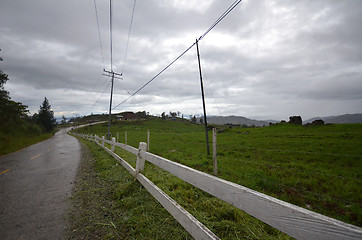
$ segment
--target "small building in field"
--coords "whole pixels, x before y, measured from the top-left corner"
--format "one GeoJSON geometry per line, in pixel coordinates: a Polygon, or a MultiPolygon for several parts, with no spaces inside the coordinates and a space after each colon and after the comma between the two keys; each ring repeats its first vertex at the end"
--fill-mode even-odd
{"type": "Polygon", "coordinates": [[[125,112],[123,113],[122,113],[118,115],[116,115],[117,119],[121,121],[124,120],[124,121],[131,120],[137,120],[138,118],[136,114],[132,112],[125,112]]]}

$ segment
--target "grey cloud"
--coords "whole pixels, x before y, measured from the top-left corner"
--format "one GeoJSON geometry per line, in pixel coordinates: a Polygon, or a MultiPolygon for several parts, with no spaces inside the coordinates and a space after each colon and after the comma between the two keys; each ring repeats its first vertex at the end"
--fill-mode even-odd
{"type": "MultiPolygon", "coordinates": [[[[255,116],[275,116],[279,118],[295,111],[308,115],[335,115],[345,111],[360,112],[361,95],[362,67],[362,32],[359,25],[362,20],[362,6],[358,0],[341,1],[327,0],[292,1],[288,0],[249,1],[241,3],[205,38],[200,42],[201,58],[208,106],[212,114],[255,116]],[[317,110],[331,102],[333,106],[317,110]]],[[[51,103],[57,114],[88,114],[92,112],[106,112],[109,101],[109,78],[101,76],[103,67],[110,68],[109,17],[108,1],[97,1],[97,5],[105,64],[102,63],[93,1],[65,1],[51,2],[43,0],[25,1],[2,0],[0,12],[0,45],[3,61],[0,66],[11,78],[6,86],[15,100],[22,101],[33,109],[37,109],[44,95],[50,96],[51,103]]],[[[193,8],[182,8],[172,1],[153,1],[137,1],[136,9],[123,79],[115,83],[114,105],[120,103],[149,80],[189,46],[208,28],[233,1],[214,1],[197,5],[193,8]]],[[[194,47],[175,64],[133,98],[116,110],[146,110],[152,112],[181,110],[192,114],[202,112],[196,52],[194,47]]],[[[114,2],[113,36],[114,70],[121,72],[133,1],[114,2]]]]}

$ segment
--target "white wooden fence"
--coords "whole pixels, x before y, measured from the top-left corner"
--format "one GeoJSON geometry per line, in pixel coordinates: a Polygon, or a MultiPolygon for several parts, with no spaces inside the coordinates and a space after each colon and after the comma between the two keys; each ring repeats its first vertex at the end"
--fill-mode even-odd
{"type": "Polygon", "coordinates": [[[80,135],[79,136],[95,141],[107,151],[139,181],[184,228],[196,239],[220,239],[195,218],[172,199],[142,174],[145,160],[159,167],[198,188],[248,213],[253,216],[283,232],[297,239],[355,239],[362,240],[362,228],[342,222],[277,199],[242,186],[216,177],[169,160],[153,154],[146,151],[147,148],[146,143],[140,143],[139,149],[120,143],[115,142],[115,137],[112,142],[96,136],[80,135]],[[114,153],[114,146],[117,146],[138,156],[135,169],[118,155],[114,153]],[[104,143],[111,144],[112,150],[104,147],[104,143]]]}

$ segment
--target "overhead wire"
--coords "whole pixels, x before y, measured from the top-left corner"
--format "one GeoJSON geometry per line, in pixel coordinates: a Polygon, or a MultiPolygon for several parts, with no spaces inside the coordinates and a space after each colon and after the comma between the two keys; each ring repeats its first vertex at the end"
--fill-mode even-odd
{"type": "Polygon", "coordinates": [[[112,36],[112,0],[110,0],[110,49],[111,65],[111,72],[113,72],[113,51],[112,36]]]}
{"type": "Polygon", "coordinates": [[[242,0],[237,0],[229,6],[229,7],[208,29],[200,36],[198,40],[200,41],[201,40],[214,28],[236,7],[242,0]]]}
{"type": "Polygon", "coordinates": [[[98,33],[99,40],[101,53],[102,58],[103,68],[105,68],[105,65],[104,56],[102,42],[101,38],[100,27],[98,15],[96,0],[94,0],[94,4],[96,17],[96,21],[97,25],[98,33]]]}
{"type": "Polygon", "coordinates": [[[129,29],[128,33],[128,37],[127,39],[125,53],[124,57],[123,62],[121,73],[123,74],[126,60],[128,51],[130,36],[131,36],[131,32],[132,28],[134,15],[135,11],[136,4],[136,0],[134,0],[133,8],[131,17],[129,29]]]}
{"type": "Polygon", "coordinates": [[[205,72],[205,70],[203,70],[204,79],[205,85],[207,89],[210,93],[213,99],[214,103],[216,107],[217,113],[218,111],[219,116],[221,116],[219,109],[219,107],[214,96],[211,86],[208,85],[211,83],[209,83],[207,75],[205,72]]]}
{"type": "Polygon", "coordinates": [[[108,89],[109,86],[111,82],[109,81],[108,83],[101,93],[98,98],[92,106],[93,107],[97,104],[105,92],[107,88],[108,89]]]}
{"type": "Polygon", "coordinates": [[[127,92],[128,95],[131,95],[131,93],[127,90],[126,89],[124,86],[124,85],[121,83],[122,82],[117,79],[115,79],[115,84],[119,84],[122,90],[126,92],[127,92]]]}
{"type": "MultiPolygon", "coordinates": [[[[114,107],[113,106],[112,110],[118,107],[126,102],[137,94],[148,85],[158,77],[172,65],[177,61],[193,47],[197,44],[195,42],[182,53],[153,77],[143,85],[136,91],[130,96],[120,103],[114,107]]],[[[235,0],[228,8],[202,35],[198,38],[198,41],[202,40],[209,32],[213,29],[230,13],[242,0],[235,0]]]]}
{"type": "Polygon", "coordinates": [[[100,81],[100,80],[102,76],[101,74],[94,83],[92,89],[91,90],[89,95],[88,93],[88,95],[85,102],[89,102],[88,101],[92,94],[92,93],[96,92],[94,91],[96,88],[96,87],[100,81]]]}
{"type": "Polygon", "coordinates": [[[126,102],[131,98],[137,94],[144,88],[159,76],[165,71],[178,60],[193,47],[197,43],[193,43],[193,44],[177,57],[170,63],[159,72],[152,78],[142,86],[130,96],[126,99],[117,105],[112,109],[114,109],[126,102]]]}

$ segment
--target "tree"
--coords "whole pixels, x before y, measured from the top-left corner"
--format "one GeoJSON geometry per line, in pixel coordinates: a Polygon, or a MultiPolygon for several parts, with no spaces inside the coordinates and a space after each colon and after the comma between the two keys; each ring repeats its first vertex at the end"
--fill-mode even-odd
{"type": "Polygon", "coordinates": [[[170,110],[170,114],[173,120],[175,120],[177,115],[177,113],[175,112],[171,112],[170,110]]]}
{"type": "MultiPolygon", "coordinates": [[[[9,92],[5,90],[4,86],[5,84],[9,79],[7,74],[5,74],[0,68],[0,128],[4,129],[11,128],[15,126],[19,126],[19,122],[20,122],[27,117],[28,109],[27,111],[27,106],[26,106],[19,102],[12,101],[9,95],[9,92]]],[[[4,61],[3,60],[0,56],[0,61],[4,61]]]]}
{"type": "Polygon", "coordinates": [[[143,119],[147,119],[147,115],[146,111],[141,111],[143,112],[140,111],[136,113],[137,117],[143,119]]]}
{"type": "Polygon", "coordinates": [[[48,99],[45,97],[43,102],[41,106],[40,107],[38,117],[39,124],[43,127],[46,132],[51,132],[54,128],[56,123],[56,119],[54,118],[54,114],[52,110],[51,111],[51,106],[49,103],[48,99]]]}
{"type": "MultiPolygon", "coordinates": [[[[4,89],[4,85],[8,80],[8,75],[6,74],[0,69],[0,102],[2,105],[5,100],[9,100],[9,93],[4,89]]],[[[4,60],[1,57],[0,56],[0,62],[4,60]]],[[[1,52],[1,48],[0,50],[1,52]]]]}
{"type": "Polygon", "coordinates": [[[192,123],[196,123],[197,120],[195,115],[194,115],[191,120],[192,123]]]}
{"type": "Polygon", "coordinates": [[[66,124],[66,120],[67,120],[65,116],[63,115],[62,117],[61,124],[64,124],[62,125],[66,124]]]}

